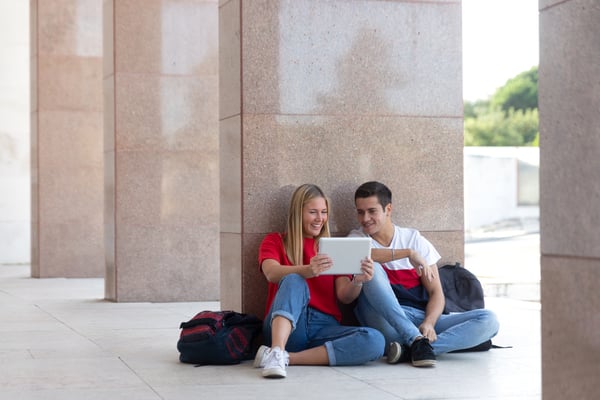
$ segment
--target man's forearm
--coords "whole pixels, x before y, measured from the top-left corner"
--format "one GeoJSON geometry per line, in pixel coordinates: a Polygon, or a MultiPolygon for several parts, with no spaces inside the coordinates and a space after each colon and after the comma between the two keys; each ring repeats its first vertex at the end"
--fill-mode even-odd
{"type": "Polygon", "coordinates": [[[382,263],[390,262],[394,260],[410,257],[412,249],[404,249],[382,248],[372,248],[371,251],[371,257],[375,262],[382,263]]]}
{"type": "Polygon", "coordinates": [[[425,315],[424,322],[430,323],[431,325],[435,325],[440,316],[443,312],[445,304],[445,300],[442,293],[436,293],[431,296],[429,300],[425,311],[425,315]]]}

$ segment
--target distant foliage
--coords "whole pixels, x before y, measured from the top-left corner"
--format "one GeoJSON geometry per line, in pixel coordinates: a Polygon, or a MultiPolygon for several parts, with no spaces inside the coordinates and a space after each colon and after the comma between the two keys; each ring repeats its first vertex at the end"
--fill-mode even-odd
{"type": "Polygon", "coordinates": [[[538,67],[533,68],[517,75],[500,88],[487,100],[479,100],[475,102],[465,102],[464,107],[464,146],[539,146],[538,87],[538,67]]]}
{"type": "Polygon", "coordinates": [[[538,110],[537,109],[517,110],[511,109],[506,113],[500,109],[491,110],[474,118],[465,118],[465,146],[533,146],[538,134],[538,110]]]}
{"type": "Polygon", "coordinates": [[[498,89],[491,98],[490,105],[494,108],[498,107],[505,111],[512,109],[517,110],[538,109],[538,68],[534,67],[528,71],[519,74],[515,77],[507,81],[506,84],[498,89]]]}

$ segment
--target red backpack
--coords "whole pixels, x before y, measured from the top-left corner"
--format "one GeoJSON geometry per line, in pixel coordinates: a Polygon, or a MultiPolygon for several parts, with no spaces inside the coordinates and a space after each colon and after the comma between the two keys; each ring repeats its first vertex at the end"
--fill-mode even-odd
{"type": "Polygon", "coordinates": [[[240,313],[233,311],[202,311],[186,322],[182,322],[180,326],[181,331],[177,346],[180,356],[180,362],[202,365],[214,364],[212,365],[237,364],[244,360],[252,359],[257,351],[254,341],[262,330],[262,321],[254,315],[240,313]]]}

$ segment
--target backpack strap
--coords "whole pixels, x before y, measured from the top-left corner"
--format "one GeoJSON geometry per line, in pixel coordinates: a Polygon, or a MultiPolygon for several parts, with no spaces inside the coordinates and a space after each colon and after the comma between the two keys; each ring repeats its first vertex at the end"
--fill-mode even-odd
{"type": "Polygon", "coordinates": [[[233,313],[224,317],[223,325],[228,326],[249,325],[258,324],[262,325],[262,321],[255,316],[250,314],[238,313],[233,313]]]}
{"type": "Polygon", "coordinates": [[[180,323],[180,329],[189,328],[195,327],[201,325],[208,325],[212,327],[214,329],[216,329],[217,322],[215,319],[209,318],[203,318],[199,319],[193,319],[189,321],[180,323]]]}

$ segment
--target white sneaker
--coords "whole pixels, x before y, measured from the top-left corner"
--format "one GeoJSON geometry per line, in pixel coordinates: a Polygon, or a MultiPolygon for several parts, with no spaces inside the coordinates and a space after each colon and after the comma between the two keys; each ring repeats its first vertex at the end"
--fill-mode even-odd
{"type": "Polygon", "coordinates": [[[253,366],[255,368],[262,368],[265,366],[266,356],[270,353],[271,349],[267,346],[265,345],[261,345],[257,351],[256,355],[254,359],[253,366]]]}
{"type": "Polygon", "coordinates": [[[286,373],[286,367],[289,363],[289,356],[286,351],[282,350],[278,347],[273,347],[267,354],[264,350],[265,355],[264,358],[264,365],[262,375],[266,378],[285,378],[287,374],[286,373]]]}

